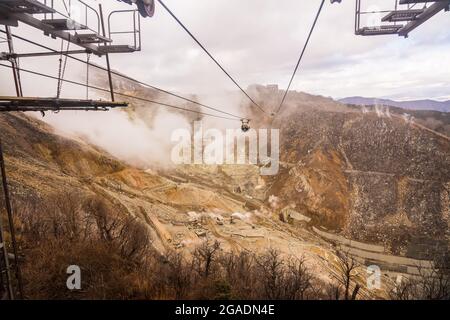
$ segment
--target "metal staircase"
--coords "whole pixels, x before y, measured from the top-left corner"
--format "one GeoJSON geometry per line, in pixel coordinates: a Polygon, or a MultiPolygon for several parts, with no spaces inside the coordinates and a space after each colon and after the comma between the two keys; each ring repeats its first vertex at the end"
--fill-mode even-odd
{"type": "Polygon", "coordinates": [[[436,0],[432,1],[426,0],[394,0],[394,7],[389,10],[363,10],[363,0],[356,0],[355,21],[355,34],[364,36],[385,35],[389,35],[396,34],[404,37],[408,37],[409,33],[434,16],[443,10],[450,11],[450,0],[436,0]],[[362,19],[369,17],[380,24],[362,26],[362,19]],[[422,8],[418,7],[422,4],[422,8]],[[379,20],[376,16],[380,16],[379,20]]]}
{"type": "Polygon", "coordinates": [[[2,178],[2,186],[4,198],[4,206],[6,213],[6,219],[4,219],[3,210],[0,211],[0,300],[7,299],[15,299],[15,297],[23,298],[23,293],[22,280],[19,262],[18,248],[15,233],[8,183],[7,184],[6,171],[4,162],[2,142],[0,138],[0,171],[2,178]],[[5,236],[5,231],[8,231],[9,237],[7,244],[5,236]],[[8,229],[4,225],[4,221],[7,221],[8,229]],[[8,242],[11,246],[12,247],[8,247],[8,242]]]}
{"type": "MultiPolygon", "coordinates": [[[[17,27],[19,22],[27,24],[43,31],[45,35],[66,40],[85,49],[90,52],[100,56],[110,53],[129,53],[141,50],[140,41],[140,17],[137,10],[125,10],[115,11],[110,14],[108,18],[108,30],[106,31],[100,12],[81,0],[67,0],[68,4],[61,8],[61,1],[47,0],[0,0],[0,24],[17,27]],[[131,30],[111,30],[111,24],[110,20],[112,16],[123,15],[129,13],[134,14],[130,22],[130,26],[131,30]],[[133,36],[129,44],[112,44],[111,36],[115,34],[125,34],[133,36]]],[[[122,22],[127,20],[122,18],[122,22]]]]}
{"type": "Polygon", "coordinates": [[[114,92],[109,58],[109,54],[124,53],[132,53],[141,50],[141,38],[140,17],[137,10],[124,10],[114,11],[109,14],[107,24],[105,23],[101,3],[97,9],[85,2],[93,0],[0,0],[0,24],[4,24],[7,36],[7,41],[9,45],[9,52],[0,52],[0,60],[10,61],[13,72],[17,94],[17,98],[11,97],[1,97],[0,106],[0,111],[45,111],[52,110],[56,111],[65,109],[76,110],[102,110],[117,107],[121,107],[126,105],[114,103],[114,92]],[[71,99],[59,99],[58,93],[54,102],[47,98],[30,97],[26,99],[22,98],[21,86],[17,59],[24,58],[57,55],[74,55],[76,54],[93,54],[106,57],[107,67],[111,97],[111,102],[71,99]],[[17,27],[20,22],[40,30],[47,36],[74,44],[82,49],[78,48],[70,50],[68,45],[66,51],[56,51],[24,53],[17,53],[13,51],[11,27],[17,27]],[[123,21],[130,21],[126,30],[113,29],[112,17],[120,19],[120,25],[124,25],[123,21]],[[125,42],[113,41],[112,37],[119,34],[125,37],[125,42]]]}
{"type": "MultiPolygon", "coordinates": [[[[0,52],[0,60],[8,61],[11,65],[17,97],[6,96],[0,96],[0,112],[21,111],[39,111],[43,113],[47,111],[78,110],[105,111],[111,108],[126,107],[128,103],[120,102],[115,102],[113,85],[109,58],[109,54],[120,53],[131,53],[141,50],[141,41],[140,20],[137,10],[115,11],[108,16],[108,25],[105,25],[101,3],[97,10],[81,0],[0,0],[0,25],[4,25],[5,31],[0,30],[6,37],[0,37],[0,43],[7,43],[8,52],[0,52]],[[109,84],[111,96],[111,101],[97,100],[61,99],[59,95],[60,91],[60,81],[66,80],[60,74],[58,78],[58,88],[56,98],[30,97],[23,97],[20,72],[39,73],[19,68],[17,59],[22,58],[60,55],[60,69],[63,55],[82,54],[93,54],[106,57],[109,84]],[[18,27],[20,22],[42,31],[47,36],[69,42],[79,47],[71,51],[67,45],[67,51],[61,52],[49,48],[46,52],[14,53],[12,27],[18,27]],[[132,14],[130,21],[131,28],[126,30],[112,30],[111,16],[115,17],[122,14],[132,14]],[[126,43],[113,42],[112,37],[119,34],[124,35],[128,38],[126,43]]],[[[7,299],[23,298],[22,284],[19,265],[20,257],[15,237],[13,217],[3,156],[2,144],[0,138],[0,163],[4,198],[0,200],[0,300],[7,299]],[[5,216],[3,207],[7,208],[5,216]]],[[[89,88],[89,84],[85,83],[84,87],[89,88]]],[[[36,41],[28,40],[38,45],[36,41]]],[[[127,19],[122,19],[121,24],[127,19]]]]}

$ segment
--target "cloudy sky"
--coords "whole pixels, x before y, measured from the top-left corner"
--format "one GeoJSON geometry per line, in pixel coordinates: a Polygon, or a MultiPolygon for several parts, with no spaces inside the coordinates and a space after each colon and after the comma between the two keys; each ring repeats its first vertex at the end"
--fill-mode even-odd
{"type": "MultiPolygon", "coordinates": [[[[356,95],[404,100],[430,98],[439,100],[450,99],[450,13],[442,12],[414,32],[406,39],[397,36],[363,37],[354,35],[354,0],[343,0],[341,4],[331,4],[327,1],[292,89],[337,98],[356,95]]],[[[251,83],[270,84],[279,84],[282,89],[286,87],[321,0],[165,0],[165,2],[223,65],[245,87],[251,83]]],[[[142,51],[131,54],[119,54],[111,56],[112,67],[135,78],[166,89],[186,93],[205,93],[212,94],[234,89],[233,85],[158,3],[155,16],[142,20],[142,51]]],[[[57,84],[24,75],[24,86],[26,95],[53,95],[57,84]]],[[[58,67],[57,57],[40,59],[21,59],[22,67],[57,75],[58,67]]],[[[60,41],[50,39],[29,27],[13,28],[13,32],[59,49],[60,41]]],[[[8,70],[1,68],[0,73],[0,94],[14,94],[8,70]]],[[[105,11],[131,8],[126,4],[111,0],[86,0],[89,4],[103,3],[105,11]]],[[[66,77],[82,79],[85,71],[84,66],[69,61],[66,77]]],[[[15,44],[17,52],[41,51],[17,40],[15,44]]],[[[66,95],[83,95],[84,89],[67,86],[66,95]]],[[[391,0],[367,1],[368,5],[376,3],[383,9],[393,4],[391,0]]],[[[113,24],[118,28],[129,28],[129,22],[122,18],[113,24]]],[[[104,59],[92,59],[98,63],[104,64],[104,59]]]]}

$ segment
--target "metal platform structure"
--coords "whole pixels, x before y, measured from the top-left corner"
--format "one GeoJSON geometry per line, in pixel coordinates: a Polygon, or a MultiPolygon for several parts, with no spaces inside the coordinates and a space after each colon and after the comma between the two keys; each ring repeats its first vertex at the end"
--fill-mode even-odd
{"type": "MultiPolygon", "coordinates": [[[[10,62],[17,96],[0,96],[0,112],[16,112],[39,111],[44,115],[46,111],[58,112],[68,110],[107,111],[113,108],[120,108],[129,106],[124,102],[115,102],[109,54],[130,53],[141,50],[141,40],[140,17],[137,10],[124,10],[114,11],[109,14],[107,24],[105,23],[101,3],[97,10],[82,0],[0,0],[0,25],[4,25],[4,30],[5,37],[0,37],[0,44],[7,47],[8,52],[0,52],[0,59],[10,62]],[[65,63],[62,65],[63,56],[82,53],[95,55],[106,58],[109,88],[103,91],[110,92],[111,101],[96,100],[64,99],[60,97],[61,85],[64,80],[65,63]],[[55,97],[24,97],[18,60],[22,58],[50,56],[59,55],[59,70],[57,92],[55,97]],[[12,28],[19,27],[19,23],[25,24],[42,31],[44,35],[61,40],[61,51],[63,42],[67,42],[67,50],[63,52],[51,50],[40,52],[23,52],[19,53],[14,51],[12,28]],[[131,13],[130,28],[126,30],[113,30],[112,18],[131,13]],[[120,34],[132,38],[125,43],[116,42],[112,37],[120,34]],[[69,51],[69,44],[74,44],[77,48],[69,51]]],[[[7,179],[3,155],[2,144],[0,139],[0,165],[7,220],[3,219],[3,212],[0,210],[0,300],[20,298],[24,297],[20,270],[19,266],[20,258],[18,251],[7,179]],[[5,238],[5,230],[9,231],[9,238],[5,238]],[[1,223],[8,221],[7,226],[1,223]]],[[[86,83],[86,96],[90,86],[86,83]]],[[[87,75],[89,68],[89,62],[87,62],[87,75]]],[[[122,18],[121,25],[126,20],[122,18]]]]}
{"type": "Polygon", "coordinates": [[[450,10],[450,0],[437,0],[433,1],[425,0],[394,0],[394,5],[391,9],[385,10],[370,10],[373,6],[368,9],[363,9],[364,2],[366,5],[368,0],[356,0],[355,19],[355,34],[363,36],[388,35],[398,35],[407,38],[410,32],[411,32],[440,12],[450,10]],[[363,26],[363,20],[368,17],[372,22],[368,25],[363,26]]]}
{"type": "Polygon", "coordinates": [[[52,111],[57,112],[65,110],[74,110],[97,111],[107,111],[113,108],[119,108],[128,106],[127,102],[116,102],[97,100],[60,99],[51,98],[29,97],[22,97],[0,96],[0,112],[15,111],[40,111],[38,112],[52,111]]]}
{"type": "MultiPolygon", "coordinates": [[[[43,31],[45,35],[65,40],[83,48],[88,51],[100,56],[110,53],[129,53],[141,50],[140,41],[137,44],[136,37],[140,37],[140,19],[137,10],[126,10],[114,11],[115,15],[131,12],[138,17],[133,19],[131,26],[132,30],[120,31],[114,33],[133,34],[133,43],[126,45],[122,44],[118,45],[112,45],[112,39],[106,36],[106,32],[101,11],[94,8],[81,0],[68,0],[68,4],[65,9],[66,13],[62,13],[63,8],[58,8],[62,1],[46,0],[2,0],[0,3],[0,24],[17,27],[19,22],[21,22],[43,31]],[[81,21],[77,21],[72,17],[75,11],[78,17],[81,21]]],[[[110,20],[113,12],[108,16],[108,25],[111,26],[110,20]]],[[[109,29],[109,37],[113,33],[109,29]]]]}

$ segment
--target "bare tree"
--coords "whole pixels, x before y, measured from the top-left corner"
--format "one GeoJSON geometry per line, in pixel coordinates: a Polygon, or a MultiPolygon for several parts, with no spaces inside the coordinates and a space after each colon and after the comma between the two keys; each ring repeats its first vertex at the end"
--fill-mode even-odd
{"type": "Polygon", "coordinates": [[[262,289],[265,294],[265,298],[273,300],[281,299],[283,294],[284,286],[284,276],[283,278],[285,272],[284,267],[284,262],[279,251],[274,249],[270,248],[267,252],[261,255],[257,256],[255,260],[261,275],[260,280],[262,285],[262,289]]]}
{"type": "Polygon", "coordinates": [[[149,238],[148,231],[145,225],[144,225],[135,218],[130,216],[126,216],[122,221],[122,225],[120,229],[119,235],[116,240],[120,249],[122,256],[130,260],[134,260],[141,257],[145,251],[149,248],[150,244],[149,238]]]}
{"type": "Polygon", "coordinates": [[[288,261],[287,269],[287,273],[285,281],[286,290],[286,294],[285,298],[293,300],[298,299],[303,300],[307,291],[312,288],[312,281],[313,277],[306,265],[304,257],[296,258],[291,257],[288,261]]]}
{"type": "Polygon", "coordinates": [[[218,255],[220,248],[220,243],[216,240],[213,242],[207,239],[197,248],[195,249],[193,257],[193,262],[194,266],[199,274],[206,278],[210,275],[215,266],[216,259],[218,255]]]}
{"type": "Polygon", "coordinates": [[[254,290],[253,289],[255,284],[254,269],[254,256],[246,251],[242,251],[238,253],[229,252],[221,256],[219,261],[225,274],[224,275],[230,284],[231,285],[234,296],[244,299],[248,299],[255,298],[253,294],[254,290]]]}
{"type": "Polygon", "coordinates": [[[411,300],[415,299],[424,300],[450,300],[450,254],[446,252],[444,253],[436,253],[430,268],[425,268],[419,265],[417,266],[418,274],[419,275],[406,277],[391,290],[390,295],[391,299],[406,300],[411,300]]]}
{"type": "Polygon", "coordinates": [[[97,198],[90,198],[85,202],[84,209],[87,213],[95,222],[96,227],[98,232],[101,239],[107,242],[113,242],[117,236],[117,235],[121,222],[119,215],[110,208],[108,206],[105,201],[97,198]]]}
{"type": "MultiPolygon", "coordinates": [[[[192,275],[190,266],[186,262],[181,252],[177,252],[171,251],[166,254],[162,266],[163,270],[162,275],[164,277],[166,286],[172,289],[174,293],[174,298],[178,300],[181,299],[186,299],[191,287],[192,283],[192,275]]],[[[159,274],[158,277],[162,277],[159,274]]]]}
{"type": "MultiPolygon", "coordinates": [[[[358,265],[354,257],[353,257],[347,252],[345,252],[337,249],[336,253],[338,270],[337,274],[333,274],[333,276],[344,289],[344,300],[356,299],[360,286],[356,284],[353,291],[350,296],[350,288],[355,276],[356,270],[358,265]]],[[[339,292],[334,294],[339,298],[339,292]]]]}

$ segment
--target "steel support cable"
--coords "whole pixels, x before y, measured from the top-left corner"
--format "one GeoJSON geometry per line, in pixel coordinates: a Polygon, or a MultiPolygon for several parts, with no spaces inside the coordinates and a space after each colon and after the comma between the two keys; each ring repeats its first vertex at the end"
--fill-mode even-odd
{"type": "MultiPolygon", "coordinates": [[[[246,117],[239,116],[204,104],[171,92],[151,85],[130,77],[115,71],[111,70],[112,74],[141,85],[172,96],[180,99],[203,107],[235,118],[241,119],[246,117]]],[[[17,35],[11,35],[14,37],[21,40],[37,46],[55,53],[59,53],[57,50],[35,42],[17,35]]],[[[71,59],[88,65],[88,66],[96,68],[103,71],[109,71],[103,67],[96,64],[90,63],[81,59],[75,57],[68,54],[62,53],[71,59]]],[[[0,32],[5,33],[2,29],[0,32]]]]}
{"type": "Polygon", "coordinates": [[[248,94],[237,82],[222,66],[212,55],[189,30],[177,17],[163,2],[162,0],[158,0],[158,1],[165,9],[176,21],[188,34],[202,49],[212,60],[228,77],[239,89],[250,101],[264,113],[266,113],[267,112],[248,95],[248,94]]]}
{"type": "Polygon", "coordinates": [[[70,18],[71,13],[67,5],[65,0],[63,0],[63,4],[65,8],[66,12],[70,18]]]}
{"type": "MultiPolygon", "coordinates": [[[[167,107],[198,114],[211,117],[234,121],[240,121],[239,119],[231,118],[193,110],[164,103],[145,98],[132,95],[124,93],[116,92],[114,93],[118,95],[129,98],[151,103],[167,107]]],[[[100,91],[109,93],[110,91],[106,89],[94,86],[71,80],[66,79],[62,79],[61,81],[76,85],[81,86],[100,91]]],[[[22,68],[18,69],[23,72],[40,76],[51,79],[58,80],[58,77],[53,76],[46,74],[22,68]]],[[[12,68],[13,67],[0,63],[0,66],[8,68],[12,68]]]]}
{"type": "Polygon", "coordinates": [[[282,107],[284,103],[291,86],[299,67],[305,53],[307,47],[316,25],[319,17],[324,5],[325,1],[326,0],[322,0],[321,4],[316,15],[312,26],[309,32],[307,39],[301,52],[301,54],[299,58],[293,73],[290,80],[289,84],[284,94],[281,102],[275,114],[279,113],[279,112],[282,107]]]}
{"type": "Polygon", "coordinates": [[[89,62],[92,54],[88,53],[87,54],[86,63],[87,61],[86,68],[86,99],[90,98],[89,97],[89,87],[88,89],[89,83],[89,62]]]}
{"type": "MultiPolygon", "coordinates": [[[[0,169],[2,177],[2,185],[4,196],[4,198],[7,215],[12,246],[14,258],[14,262],[15,276],[17,281],[19,292],[20,298],[23,299],[23,284],[20,266],[19,261],[18,246],[16,238],[15,228],[9,190],[4,159],[3,146],[0,138],[0,169]]],[[[4,253],[7,254],[5,241],[3,243],[4,249],[4,253]]]]}
{"type": "MultiPolygon", "coordinates": [[[[58,80],[57,87],[57,98],[60,98],[60,96],[62,88],[62,79],[64,79],[65,72],[67,64],[67,53],[64,58],[64,63],[62,62],[64,53],[63,52],[63,48],[64,40],[62,40],[61,43],[61,54],[59,60],[58,80]]],[[[70,46],[70,42],[68,40],[66,48],[66,54],[69,50],[70,46]]]]}
{"type": "Polygon", "coordinates": [[[60,88],[61,78],[62,61],[63,53],[62,55],[64,41],[61,38],[61,46],[60,50],[61,52],[59,58],[58,74],[58,78],[56,92],[56,97],[59,98],[60,96],[60,91],[59,93],[60,88]]]}

